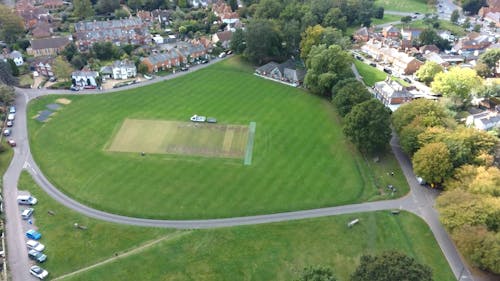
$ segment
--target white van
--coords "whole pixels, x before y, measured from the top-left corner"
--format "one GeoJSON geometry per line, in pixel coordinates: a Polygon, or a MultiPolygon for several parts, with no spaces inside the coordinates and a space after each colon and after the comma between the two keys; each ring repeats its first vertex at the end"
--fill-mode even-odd
{"type": "Polygon", "coordinates": [[[15,114],[12,113],[8,115],[8,121],[13,121],[15,118],[15,114]]]}
{"type": "Polygon", "coordinates": [[[17,198],[17,200],[18,204],[23,205],[35,205],[37,203],[37,199],[36,198],[29,195],[19,195],[17,198]]]}

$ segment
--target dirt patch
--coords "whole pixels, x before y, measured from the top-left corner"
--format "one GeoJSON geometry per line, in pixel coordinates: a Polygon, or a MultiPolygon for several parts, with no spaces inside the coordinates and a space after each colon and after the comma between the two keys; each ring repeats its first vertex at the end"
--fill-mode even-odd
{"type": "Polygon", "coordinates": [[[56,102],[62,104],[66,105],[71,103],[71,100],[64,98],[59,98],[61,99],[57,99],[56,102]]]}

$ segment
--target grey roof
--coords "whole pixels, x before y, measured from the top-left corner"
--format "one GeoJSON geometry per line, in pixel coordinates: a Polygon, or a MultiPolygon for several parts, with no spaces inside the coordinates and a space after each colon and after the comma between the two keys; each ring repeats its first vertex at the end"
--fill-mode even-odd
{"type": "Polygon", "coordinates": [[[270,62],[256,69],[256,72],[261,73],[269,73],[274,69],[279,66],[279,64],[275,62],[270,62]]]}
{"type": "Polygon", "coordinates": [[[15,58],[19,58],[21,57],[22,59],[22,54],[18,51],[14,50],[16,51],[13,51],[9,54],[10,58],[14,59],[15,58]]]}
{"type": "Polygon", "coordinates": [[[125,60],[121,60],[123,61],[117,61],[113,62],[112,67],[125,67],[130,68],[135,67],[135,64],[131,61],[125,60]]]}
{"type": "Polygon", "coordinates": [[[65,46],[70,42],[69,38],[65,37],[52,37],[54,38],[35,39],[30,41],[32,50],[35,50],[51,48],[61,48],[65,46]]]}
{"type": "Polygon", "coordinates": [[[90,32],[99,30],[112,29],[124,29],[131,28],[135,26],[142,26],[143,24],[142,20],[137,17],[131,17],[129,18],[116,20],[100,21],[86,21],[88,22],[83,21],[75,23],[75,32],[90,31],[90,32]]]}
{"type": "Polygon", "coordinates": [[[99,76],[98,72],[94,71],[76,71],[72,72],[71,76],[75,76],[90,77],[94,77],[94,78],[99,76]]]}

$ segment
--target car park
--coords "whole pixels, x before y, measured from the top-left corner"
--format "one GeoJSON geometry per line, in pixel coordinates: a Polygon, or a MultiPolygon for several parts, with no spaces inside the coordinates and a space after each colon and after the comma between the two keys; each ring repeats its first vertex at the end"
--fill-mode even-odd
{"type": "Polygon", "coordinates": [[[6,142],[10,145],[8,146],[15,147],[16,147],[16,142],[14,140],[10,139],[6,142]]]}
{"type": "Polygon", "coordinates": [[[30,208],[23,210],[21,214],[21,216],[23,220],[27,220],[30,219],[34,211],[34,209],[33,208],[30,208]]]}
{"type": "Polygon", "coordinates": [[[32,249],[33,250],[28,251],[28,254],[29,258],[38,262],[41,263],[45,262],[48,256],[42,253],[32,249]]]}
{"type": "Polygon", "coordinates": [[[39,252],[42,252],[45,248],[45,246],[37,241],[33,240],[28,240],[26,243],[27,248],[30,250],[35,250],[39,252]]]}
{"type": "Polygon", "coordinates": [[[37,240],[41,239],[42,236],[40,232],[39,232],[35,230],[31,229],[27,231],[26,234],[25,234],[28,239],[37,240]]]}
{"type": "Polygon", "coordinates": [[[36,277],[42,280],[46,277],[47,277],[49,273],[44,269],[38,266],[35,265],[30,267],[30,274],[31,274],[36,277]]]}
{"type": "Polygon", "coordinates": [[[37,199],[34,197],[30,195],[19,195],[18,197],[17,195],[17,200],[18,204],[23,205],[35,205],[37,203],[37,199]]]}
{"type": "Polygon", "coordinates": [[[12,127],[14,124],[12,120],[8,120],[10,121],[7,121],[6,125],[8,126],[6,127],[12,127]]]}

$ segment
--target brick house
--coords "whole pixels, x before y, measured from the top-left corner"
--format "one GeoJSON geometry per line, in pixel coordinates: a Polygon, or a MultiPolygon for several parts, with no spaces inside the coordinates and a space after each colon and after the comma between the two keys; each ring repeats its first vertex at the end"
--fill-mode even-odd
{"type": "Polygon", "coordinates": [[[32,65],[32,69],[33,69],[38,72],[38,74],[43,76],[46,77],[51,77],[55,76],[52,69],[53,57],[40,57],[35,59],[32,65]]]}
{"type": "Polygon", "coordinates": [[[180,66],[181,62],[183,59],[181,55],[174,49],[172,49],[164,53],[156,54],[141,59],[141,63],[147,66],[149,73],[156,72],[169,69],[173,67],[180,66]]]}
{"type": "Polygon", "coordinates": [[[401,34],[399,29],[391,25],[390,26],[384,27],[382,31],[383,36],[386,38],[390,38],[395,39],[399,38],[401,34]]]}
{"type": "Polygon", "coordinates": [[[220,42],[222,47],[226,49],[228,49],[230,45],[230,43],[232,36],[233,33],[230,31],[224,31],[222,32],[218,32],[212,35],[212,42],[215,44],[219,42],[220,42]]]}
{"type": "Polygon", "coordinates": [[[380,100],[382,103],[393,111],[395,111],[400,105],[410,101],[414,98],[406,88],[396,81],[388,79],[386,81],[382,81],[376,82],[373,88],[376,98],[380,100]]]}
{"type": "Polygon", "coordinates": [[[371,56],[377,61],[381,61],[383,62],[392,64],[394,70],[400,73],[405,75],[412,74],[418,70],[423,63],[417,59],[403,52],[399,52],[397,49],[385,46],[381,43],[371,40],[361,47],[362,51],[371,56]]]}
{"type": "Polygon", "coordinates": [[[28,54],[36,57],[41,56],[55,56],[67,46],[70,42],[69,38],[65,37],[51,37],[53,38],[38,39],[30,40],[31,46],[26,49],[28,54]]]}

